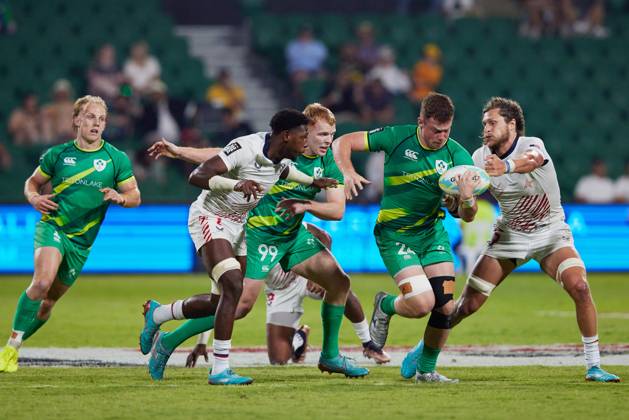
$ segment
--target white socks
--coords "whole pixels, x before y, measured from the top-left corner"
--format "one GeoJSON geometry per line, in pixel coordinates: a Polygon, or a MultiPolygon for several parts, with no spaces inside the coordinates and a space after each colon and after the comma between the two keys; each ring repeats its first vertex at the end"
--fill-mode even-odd
{"type": "Polygon", "coordinates": [[[171,304],[161,305],[154,310],[153,315],[153,321],[158,324],[162,324],[163,323],[174,319],[178,320],[185,319],[183,312],[183,300],[177,300],[171,304]]]}
{"type": "Polygon", "coordinates": [[[22,344],[22,339],[24,332],[20,331],[13,330],[11,335],[9,339],[8,340],[7,345],[19,350],[22,344]]]}
{"type": "Polygon", "coordinates": [[[229,369],[229,354],[231,347],[231,340],[221,340],[213,339],[213,349],[214,363],[211,371],[211,375],[215,375],[229,369]]]}
{"type": "Polygon", "coordinates": [[[362,343],[365,343],[370,341],[371,339],[369,331],[369,326],[365,318],[363,321],[356,323],[352,323],[352,327],[353,327],[356,334],[362,343]]]}
{"type": "Polygon", "coordinates": [[[586,365],[588,369],[594,366],[600,366],[600,359],[599,342],[598,335],[590,337],[582,337],[582,341],[584,346],[584,353],[586,365]]]}

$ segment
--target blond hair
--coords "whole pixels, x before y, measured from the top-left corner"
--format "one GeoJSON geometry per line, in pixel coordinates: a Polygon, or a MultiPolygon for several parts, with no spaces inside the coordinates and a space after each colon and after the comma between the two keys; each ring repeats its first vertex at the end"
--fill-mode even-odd
{"type": "Polygon", "coordinates": [[[311,124],[315,124],[320,118],[330,125],[336,125],[336,119],[333,113],[328,108],[324,106],[319,103],[311,103],[304,109],[303,114],[311,120],[311,124]]]}
{"type": "Polygon", "coordinates": [[[107,106],[104,100],[98,96],[86,95],[74,101],[73,112],[73,127],[75,130],[79,127],[74,123],[74,118],[76,118],[85,108],[88,104],[93,103],[102,106],[107,114],[108,110],[107,106]]]}

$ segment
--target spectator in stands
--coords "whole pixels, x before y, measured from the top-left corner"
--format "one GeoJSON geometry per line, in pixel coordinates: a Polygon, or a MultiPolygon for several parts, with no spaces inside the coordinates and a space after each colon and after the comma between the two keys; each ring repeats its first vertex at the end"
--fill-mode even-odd
{"type": "Polygon", "coordinates": [[[185,125],[186,102],[168,96],[166,84],[160,80],[153,80],[145,89],[147,95],[137,127],[138,134],[144,137],[146,141],[151,143],[163,137],[177,143],[180,137],[181,130],[185,125]]]}
{"type": "Polygon", "coordinates": [[[370,184],[366,185],[364,193],[359,196],[363,202],[375,203],[379,202],[383,194],[384,172],[383,167],[384,169],[385,153],[383,152],[377,152],[373,153],[370,153],[365,166],[365,177],[370,180],[370,184]]]}
{"type": "Polygon", "coordinates": [[[471,15],[474,11],[476,4],[476,0],[440,0],[441,10],[446,17],[450,19],[456,19],[471,15]]]}
{"type": "MultiPolygon", "coordinates": [[[[591,35],[598,38],[605,38],[609,35],[609,31],[605,26],[605,7],[604,0],[574,0],[576,6],[578,19],[577,19],[573,26],[574,32],[579,35],[591,35]]],[[[571,0],[563,0],[564,2],[571,3],[574,1],[571,0]]]]}
{"type": "Polygon", "coordinates": [[[358,41],[356,44],[356,57],[363,72],[367,74],[376,63],[377,63],[379,56],[380,45],[376,43],[372,24],[368,21],[364,21],[357,28],[356,34],[358,41]]]}
{"type": "Polygon", "coordinates": [[[353,121],[357,119],[360,113],[360,107],[358,101],[359,96],[358,92],[362,87],[362,75],[354,72],[351,67],[344,67],[339,69],[335,77],[329,84],[323,96],[322,104],[330,109],[335,115],[338,121],[353,121]]]}
{"type": "Polygon", "coordinates": [[[130,55],[125,62],[123,72],[130,84],[135,96],[143,96],[147,94],[153,81],[160,79],[161,71],[161,67],[159,61],[149,53],[149,46],[147,42],[143,41],[137,41],[131,48],[130,55]]]}
{"type": "Polygon", "coordinates": [[[614,195],[617,202],[629,203],[629,160],[626,160],[624,166],[624,172],[622,176],[617,179],[614,185],[614,195]]]}
{"type": "Polygon", "coordinates": [[[1,141],[0,143],[0,172],[10,172],[12,168],[12,157],[9,151],[6,147],[1,141]]]}
{"type": "Polygon", "coordinates": [[[103,136],[110,142],[118,145],[134,138],[135,130],[134,124],[135,124],[134,118],[141,114],[139,109],[128,96],[118,95],[114,101],[108,112],[107,125],[103,136]]]}
{"type": "Polygon", "coordinates": [[[386,90],[393,95],[404,94],[410,90],[411,84],[408,74],[397,66],[395,60],[396,58],[393,49],[387,46],[380,48],[378,62],[367,75],[367,79],[379,79],[386,90]]]}
{"type": "Polygon", "coordinates": [[[232,109],[228,108],[223,108],[221,111],[221,127],[219,132],[212,136],[212,145],[216,147],[222,147],[235,138],[250,134],[254,131],[247,121],[242,121],[232,109]]]}
{"type": "Polygon", "coordinates": [[[88,94],[102,97],[110,105],[120,92],[121,86],[125,82],[125,78],[117,63],[116,56],[116,51],[112,44],[104,44],[97,51],[93,61],[89,68],[87,73],[88,85],[88,94]]]}
{"type": "Polygon", "coordinates": [[[575,188],[575,201],[585,203],[595,203],[600,204],[613,202],[614,198],[614,183],[607,175],[607,167],[604,161],[599,158],[593,158],[591,165],[591,173],[579,179],[575,188]]]}
{"type": "Polygon", "coordinates": [[[408,97],[413,101],[420,101],[429,93],[437,90],[443,76],[443,68],[441,62],[441,50],[435,43],[427,43],[423,49],[423,57],[414,64],[412,75],[413,87],[408,97]]]}
{"type": "Polygon", "coordinates": [[[324,77],[324,63],[328,53],[326,46],[320,41],[314,38],[313,31],[310,26],[306,25],[301,28],[297,38],[289,42],[286,48],[285,53],[287,64],[287,69],[293,81],[297,83],[312,77],[324,77]]]}
{"type": "Polygon", "coordinates": [[[364,123],[374,123],[387,124],[392,122],[394,117],[393,96],[390,92],[386,90],[380,79],[375,78],[366,82],[362,90],[362,94],[360,99],[361,109],[361,118],[364,123]]]}
{"type": "Polygon", "coordinates": [[[15,19],[14,21],[12,10],[8,1],[6,0],[0,0],[0,34],[6,34],[10,35],[14,34],[17,30],[17,25],[15,19]]]}
{"type": "Polygon", "coordinates": [[[53,101],[47,104],[42,107],[42,123],[43,135],[46,142],[54,144],[69,141],[75,137],[75,131],[72,120],[74,109],[73,91],[70,82],[65,79],[59,79],[53,84],[52,93],[53,101]]]}
{"type": "Polygon", "coordinates": [[[38,97],[33,93],[29,93],[23,99],[21,106],[13,110],[9,118],[8,127],[8,131],[15,145],[22,145],[26,146],[44,143],[44,139],[42,127],[42,116],[38,101],[38,97]]]}
{"type": "Polygon", "coordinates": [[[206,94],[207,101],[212,104],[215,108],[222,109],[226,108],[231,110],[236,117],[240,117],[241,112],[244,109],[246,96],[243,88],[235,84],[228,69],[224,68],[219,71],[217,79],[209,88],[206,94]]]}

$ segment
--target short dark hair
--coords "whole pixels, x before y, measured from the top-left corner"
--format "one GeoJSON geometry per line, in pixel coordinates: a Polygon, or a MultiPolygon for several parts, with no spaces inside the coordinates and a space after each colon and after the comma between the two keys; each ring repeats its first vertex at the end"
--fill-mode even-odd
{"type": "Polygon", "coordinates": [[[298,127],[302,125],[308,125],[310,121],[303,113],[295,109],[284,109],[277,112],[272,118],[270,122],[271,129],[274,134],[277,134],[283,131],[290,130],[298,127]]]}
{"type": "Polygon", "coordinates": [[[451,99],[446,95],[434,92],[430,92],[422,101],[421,106],[420,116],[426,119],[433,118],[442,123],[446,122],[452,119],[454,115],[455,109],[454,105],[451,99]]]}
{"type": "Polygon", "coordinates": [[[483,109],[483,114],[493,109],[499,109],[499,114],[504,118],[506,122],[510,122],[512,120],[516,120],[516,131],[518,136],[524,135],[525,129],[525,122],[523,110],[518,102],[511,99],[500,97],[492,97],[485,105],[483,109]]]}

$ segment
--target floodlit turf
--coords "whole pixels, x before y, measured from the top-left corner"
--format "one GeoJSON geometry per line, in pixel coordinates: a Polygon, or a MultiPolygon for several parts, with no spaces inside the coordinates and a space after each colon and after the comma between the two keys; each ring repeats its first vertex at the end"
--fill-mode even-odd
{"type": "MultiPolygon", "coordinates": [[[[160,276],[145,275],[141,276],[83,276],[54,309],[52,319],[25,344],[32,347],[73,347],[84,346],[107,347],[135,347],[142,323],[141,304],[150,297],[166,302],[206,291],[210,285],[205,275],[182,275],[160,276]]],[[[487,304],[480,311],[454,329],[449,340],[449,344],[529,344],[580,343],[580,338],[573,312],[573,303],[565,292],[548,277],[541,275],[514,275],[497,288],[487,304]]],[[[590,274],[589,279],[598,309],[602,316],[599,320],[599,333],[602,343],[627,343],[629,281],[626,274],[590,274]]],[[[17,298],[31,279],[26,276],[0,276],[0,340],[9,333],[17,298]]],[[[235,346],[261,346],[265,344],[265,310],[263,295],[251,314],[236,324],[233,342],[235,346]]],[[[383,275],[354,275],[352,279],[353,289],[361,299],[368,319],[371,315],[373,296],[379,290],[393,291],[393,281],[383,275]]],[[[425,320],[410,320],[396,317],[392,320],[388,345],[413,345],[424,330],[425,320]]],[[[321,342],[320,302],[306,299],[304,321],[312,327],[311,343],[316,346],[321,342]]],[[[341,345],[358,345],[357,339],[349,323],[345,320],[342,330],[341,345]]],[[[465,281],[458,279],[458,294],[465,281]]],[[[174,322],[164,328],[169,329],[175,326],[174,322]]]]}
{"type": "MultiPolygon", "coordinates": [[[[206,384],[206,369],[168,369],[168,379],[158,383],[149,382],[144,368],[22,368],[15,374],[0,374],[0,418],[20,419],[25,418],[63,419],[108,418],[160,419],[169,418],[296,418],[328,418],[387,419],[402,418],[531,419],[598,419],[626,417],[628,384],[603,384],[583,382],[583,368],[571,367],[450,368],[442,371],[447,375],[460,378],[462,383],[454,385],[417,385],[410,381],[402,381],[396,368],[375,368],[367,378],[350,380],[338,375],[321,374],[314,367],[288,367],[241,369],[240,373],[254,376],[255,384],[244,387],[215,387],[206,384]]],[[[629,366],[612,370],[622,376],[629,377],[629,366]]]]}

